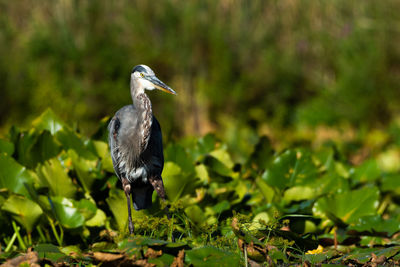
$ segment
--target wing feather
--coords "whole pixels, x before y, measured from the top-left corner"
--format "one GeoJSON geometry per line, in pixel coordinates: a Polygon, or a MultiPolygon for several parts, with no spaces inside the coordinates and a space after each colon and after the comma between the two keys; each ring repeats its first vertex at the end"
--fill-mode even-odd
{"type": "Polygon", "coordinates": [[[121,179],[121,174],[118,167],[118,154],[119,150],[118,143],[118,133],[120,126],[120,121],[117,116],[114,116],[110,121],[110,122],[108,126],[109,135],[108,139],[110,148],[110,152],[112,159],[113,165],[115,172],[119,179],[121,179]]]}

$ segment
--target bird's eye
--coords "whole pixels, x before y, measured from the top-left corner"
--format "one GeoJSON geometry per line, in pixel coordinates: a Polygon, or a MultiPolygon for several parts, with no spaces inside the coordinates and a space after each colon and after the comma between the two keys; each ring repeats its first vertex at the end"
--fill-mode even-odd
{"type": "Polygon", "coordinates": [[[144,75],[143,72],[142,74],[141,72],[140,75],[143,79],[144,75]]]}

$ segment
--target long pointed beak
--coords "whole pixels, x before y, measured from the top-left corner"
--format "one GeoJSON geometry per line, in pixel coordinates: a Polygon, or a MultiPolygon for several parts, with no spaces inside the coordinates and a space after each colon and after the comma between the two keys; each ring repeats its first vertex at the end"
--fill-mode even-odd
{"type": "Polygon", "coordinates": [[[153,83],[156,88],[165,92],[168,93],[176,95],[176,92],[171,88],[160,80],[155,76],[147,76],[146,78],[151,82],[153,83]]]}

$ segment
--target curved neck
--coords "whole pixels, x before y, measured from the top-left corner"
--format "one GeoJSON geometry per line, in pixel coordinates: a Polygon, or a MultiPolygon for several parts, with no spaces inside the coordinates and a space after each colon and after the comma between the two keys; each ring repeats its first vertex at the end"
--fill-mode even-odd
{"type": "Polygon", "coordinates": [[[149,139],[151,131],[152,123],[153,120],[152,107],[150,100],[144,91],[140,92],[135,92],[135,95],[132,91],[132,86],[131,89],[133,104],[137,112],[138,133],[139,133],[138,137],[140,144],[140,148],[142,152],[146,149],[149,139]]]}

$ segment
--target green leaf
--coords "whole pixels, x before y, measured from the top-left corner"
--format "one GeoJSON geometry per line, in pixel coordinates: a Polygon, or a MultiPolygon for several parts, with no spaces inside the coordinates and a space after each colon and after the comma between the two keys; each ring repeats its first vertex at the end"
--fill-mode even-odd
{"type": "Polygon", "coordinates": [[[104,226],[107,218],[105,213],[100,209],[97,209],[95,215],[91,218],[85,222],[85,225],[91,227],[100,227],[104,226]]]}
{"type": "Polygon", "coordinates": [[[125,239],[121,242],[118,245],[119,248],[125,250],[125,249],[136,248],[145,246],[152,247],[157,247],[164,246],[170,242],[162,240],[141,236],[135,236],[137,237],[129,238],[125,239]]]}
{"type": "Polygon", "coordinates": [[[96,204],[91,201],[87,199],[82,199],[78,201],[72,201],[74,202],[74,206],[78,209],[79,213],[82,214],[85,219],[86,220],[90,219],[94,217],[98,209],[97,210],[96,204]]]}
{"type": "Polygon", "coordinates": [[[200,207],[196,205],[194,205],[187,207],[185,210],[186,215],[191,219],[191,221],[198,225],[203,225],[206,220],[206,218],[203,211],[200,207]]]}
{"type": "Polygon", "coordinates": [[[282,251],[276,248],[274,248],[269,251],[268,250],[268,254],[272,260],[276,261],[280,260],[284,262],[285,263],[289,263],[289,259],[288,261],[286,254],[282,251]]]}
{"type": "Polygon", "coordinates": [[[350,189],[350,184],[349,179],[344,178],[336,173],[335,171],[328,171],[328,172],[308,185],[309,187],[314,189],[316,196],[318,196],[326,194],[331,194],[336,192],[340,192],[349,191],[350,189]]]}
{"type": "Polygon", "coordinates": [[[76,191],[76,187],[73,184],[71,178],[67,174],[62,166],[60,162],[56,157],[47,161],[43,164],[41,164],[35,169],[38,175],[42,186],[50,188],[51,195],[58,196],[73,197],[76,191]]]}
{"type": "Polygon", "coordinates": [[[66,151],[69,149],[75,150],[77,154],[81,157],[92,160],[96,160],[97,158],[86,146],[84,142],[78,134],[68,128],[64,128],[59,131],[58,131],[56,135],[56,139],[63,145],[63,149],[66,151]]]}
{"type": "Polygon", "coordinates": [[[380,177],[381,173],[381,171],[376,160],[375,159],[372,159],[365,161],[359,166],[355,168],[351,169],[350,173],[353,175],[351,177],[353,182],[358,181],[358,182],[362,182],[373,181],[380,177]]]}
{"type": "Polygon", "coordinates": [[[102,162],[102,169],[103,169],[109,172],[114,172],[113,164],[112,161],[108,144],[104,142],[100,141],[90,140],[88,144],[89,147],[92,147],[96,155],[101,158],[102,162]]]}
{"type": "Polygon", "coordinates": [[[4,153],[10,156],[14,153],[14,145],[13,143],[3,139],[0,139],[0,153],[4,153]]]}
{"type": "Polygon", "coordinates": [[[46,130],[40,131],[32,129],[21,133],[16,136],[14,141],[16,145],[16,157],[19,162],[25,166],[30,168],[34,168],[39,163],[43,162],[48,159],[56,156],[60,152],[61,148],[53,136],[46,130]]]}
{"type": "Polygon", "coordinates": [[[9,156],[4,154],[0,154],[0,189],[7,189],[15,193],[21,194],[26,196],[30,196],[24,184],[32,184],[38,181],[37,176],[33,172],[28,170],[13,159],[9,156]]]}
{"type": "Polygon", "coordinates": [[[37,118],[32,122],[33,127],[40,130],[47,130],[53,135],[65,127],[65,125],[55,114],[51,109],[48,109],[44,112],[37,118]]]}
{"type": "Polygon", "coordinates": [[[31,233],[34,228],[35,224],[43,212],[39,205],[27,198],[22,196],[12,195],[5,201],[2,207],[2,210],[11,213],[12,217],[25,228],[28,233],[31,233]]]}
{"type": "Polygon", "coordinates": [[[208,153],[212,156],[225,165],[228,169],[232,169],[234,165],[234,164],[229,154],[226,150],[227,149],[218,149],[208,153]]]}
{"type": "Polygon", "coordinates": [[[249,230],[255,230],[261,228],[265,228],[265,223],[267,223],[270,221],[270,215],[266,212],[260,212],[262,213],[258,213],[253,219],[251,224],[249,228],[249,230]],[[260,221],[263,221],[264,223],[261,223],[260,221]]]}
{"type": "Polygon", "coordinates": [[[365,231],[373,233],[385,233],[390,237],[395,233],[399,231],[400,231],[400,222],[394,218],[390,218],[385,220],[379,215],[374,215],[370,216],[364,216],[359,218],[357,222],[356,222],[352,225],[350,225],[348,229],[351,230],[355,230],[359,232],[363,232],[365,231]]]}
{"type": "Polygon", "coordinates": [[[271,186],[276,187],[282,190],[282,189],[296,185],[305,185],[309,183],[314,182],[318,176],[318,169],[314,164],[311,157],[309,152],[303,150],[297,149],[299,150],[288,150],[283,153],[275,158],[272,162],[267,170],[263,173],[262,177],[265,182],[271,186]]]}
{"type": "Polygon", "coordinates": [[[82,226],[84,224],[85,220],[84,216],[80,213],[80,211],[73,201],[67,198],[59,196],[54,196],[56,197],[51,197],[52,207],[56,218],[64,227],[72,229],[75,228],[82,226]]]}
{"type": "Polygon", "coordinates": [[[168,197],[171,202],[177,201],[180,197],[192,192],[196,186],[196,182],[197,178],[194,174],[190,175],[185,173],[182,173],[182,169],[178,165],[173,162],[165,162],[164,169],[162,174],[164,186],[168,197]]]}
{"type": "Polygon", "coordinates": [[[240,266],[240,259],[239,255],[231,252],[226,251],[210,246],[199,248],[195,248],[186,252],[185,257],[185,263],[190,265],[202,267],[203,266],[207,267],[212,266],[224,266],[229,267],[240,266]]]}
{"type": "Polygon", "coordinates": [[[174,260],[174,256],[171,255],[166,253],[163,253],[161,256],[156,258],[152,258],[148,259],[148,263],[153,264],[155,264],[157,266],[171,266],[174,260]]]}
{"type": "Polygon", "coordinates": [[[228,201],[226,200],[224,200],[220,202],[212,207],[210,208],[215,212],[213,213],[218,214],[222,213],[222,212],[230,209],[230,205],[228,201]]]}
{"type": "Polygon", "coordinates": [[[210,134],[210,133],[206,135],[198,140],[197,146],[199,151],[199,153],[203,154],[203,155],[208,153],[215,149],[216,141],[217,143],[216,138],[214,134],[210,134]]]}
{"type": "Polygon", "coordinates": [[[40,244],[36,246],[35,245],[34,250],[37,252],[40,259],[44,259],[42,258],[48,259],[55,262],[59,261],[65,258],[67,258],[67,256],[61,252],[59,248],[51,244],[40,244]]]}
{"type": "Polygon", "coordinates": [[[231,177],[233,175],[233,171],[226,165],[222,162],[216,158],[210,155],[209,155],[205,157],[204,163],[210,172],[212,175],[212,173],[227,177],[231,177]]]}
{"type": "Polygon", "coordinates": [[[210,182],[210,178],[208,174],[208,172],[206,166],[204,164],[200,164],[195,167],[196,175],[203,183],[204,184],[208,184],[210,182]]]}
{"type": "MultiPolygon", "coordinates": [[[[58,155],[61,150],[61,147],[56,142],[53,136],[51,136],[50,132],[46,131],[42,131],[39,135],[34,144],[29,152],[30,154],[32,165],[30,166],[36,166],[37,162],[38,164],[58,155]]],[[[25,151],[26,154],[29,151],[25,151]]]]}
{"type": "Polygon", "coordinates": [[[334,221],[339,219],[343,222],[348,223],[356,222],[361,216],[371,215],[375,215],[377,211],[379,195],[379,190],[375,187],[366,187],[356,190],[348,191],[336,194],[331,196],[320,198],[315,204],[313,208],[314,214],[318,216],[326,217],[334,221]]]}
{"type": "Polygon", "coordinates": [[[166,148],[165,153],[164,151],[166,161],[170,161],[175,163],[176,164],[181,168],[184,173],[193,173],[194,171],[194,165],[190,156],[189,155],[181,145],[175,144],[171,144],[166,148]]]}
{"type": "Polygon", "coordinates": [[[273,149],[269,138],[265,136],[262,136],[254,148],[254,150],[248,160],[248,165],[252,165],[255,164],[259,170],[265,170],[270,162],[270,161],[274,154],[274,150],[273,149]]]}
{"type": "Polygon", "coordinates": [[[400,194],[400,174],[396,173],[391,173],[389,174],[385,174],[382,179],[381,185],[381,189],[384,191],[393,191],[399,194],[400,194]]]}
{"type": "Polygon", "coordinates": [[[94,172],[95,168],[96,170],[97,160],[92,160],[81,157],[78,154],[75,150],[69,149],[67,153],[71,160],[74,168],[77,173],[77,176],[84,189],[86,192],[90,192],[91,190],[92,185],[98,177],[97,175],[98,174],[94,172]]]}
{"type": "Polygon", "coordinates": [[[113,215],[118,227],[119,231],[121,231],[125,229],[128,221],[128,217],[127,202],[125,194],[123,190],[112,188],[110,191],[109,196],[106,200],[107,203],[113,215]]]}
{"type": "Polygon", "coordinates": [[[374,253],[378,259],[382,255],[388,258],[390,258],[397,254],[400,250],[400,246],[394,246],[392,247],[380,249],[378,248],[356,248],[349,254],[343,256],[344,260],[356,260],[358,263],[363,264],[369,261],[372,257],[372,253],[374,253]]]}
{"type": "Polygon", "coordinates": [[[304,256],[304,260],[306,260],[310,262],[310,263],[314,265],[315,264],[319,264],[331,257],[331,255],[327,253],[319,253],[317,254],[305,254],[304,256]]]}
{"type": "Polygon", "coordinates": [[[290,203],[291,201],[295,201],[308,200],[312,199],[316,196],[316,192],[315,188],[307,186],[295,186],[286,190],[284,193],[283,199],[284,199],[286,203],[290,203]]]}
{"type": "Polygon", "coordinates": [[[72,254],[76,257],[77,255],[81,255],[82,253],[82,252],[78,245],[69,245],[71,246],[67,246],[61,247],[59,248],[60,252],[66,255],[70,255],[72,254]]]}
{"type": "Polygon", "coordinates": [[[275,191],[260,178],[259,177],[256,179],[256,183],[257,187],[263,196],[266,201],[266,203],[271,203],[275,194],[275,191]]]}

